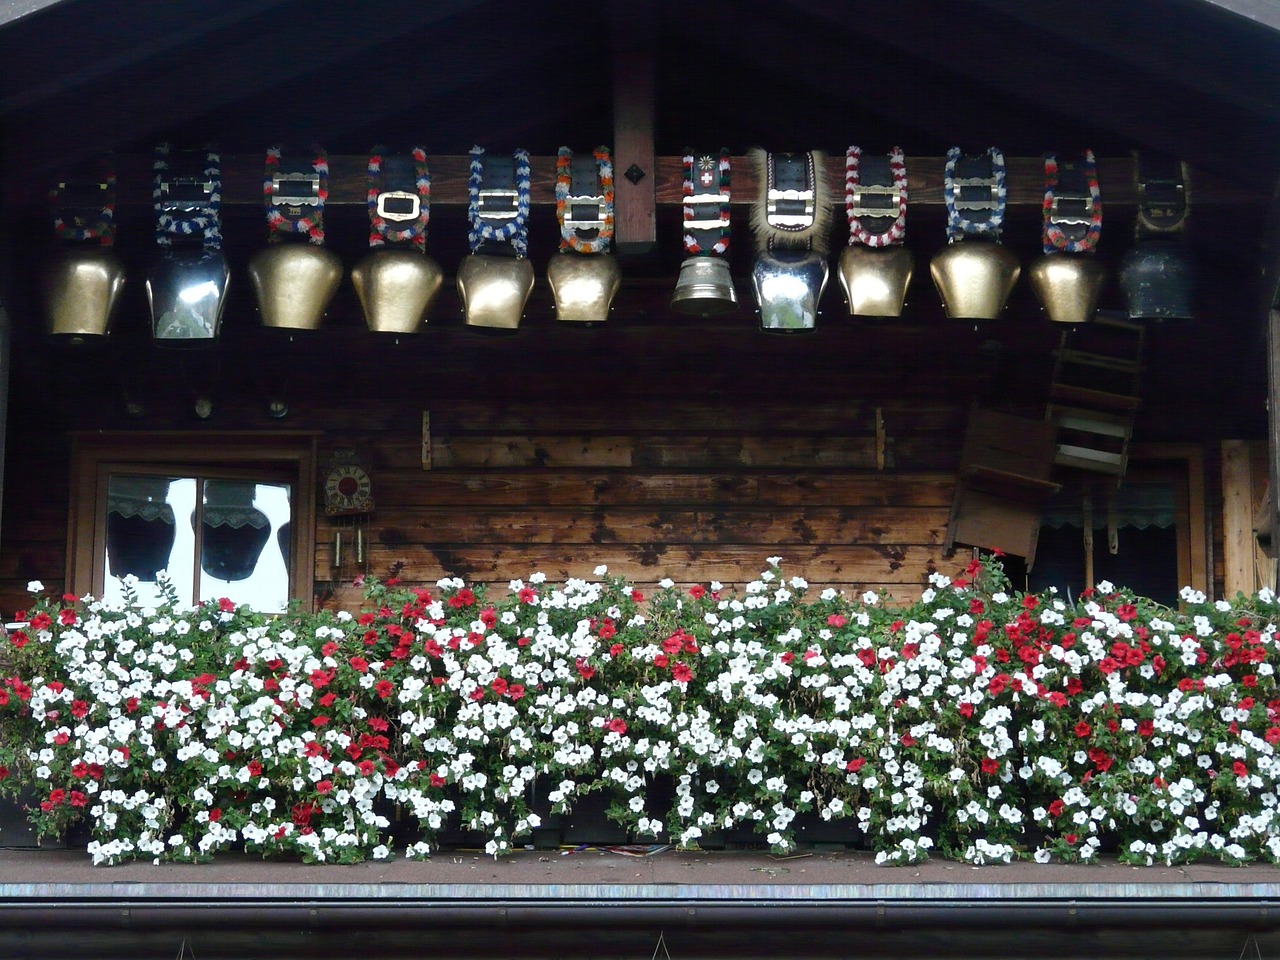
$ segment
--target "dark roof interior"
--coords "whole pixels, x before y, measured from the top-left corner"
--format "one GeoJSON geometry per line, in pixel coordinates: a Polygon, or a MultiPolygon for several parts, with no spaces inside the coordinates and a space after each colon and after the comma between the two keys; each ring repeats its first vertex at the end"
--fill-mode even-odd
{"type": "Polygon", "coordinates": [[[21,183],[55,158],[107,149],[148,151],[157,139],[198,142],[215,136],[224,152],[255,152],[270,142],[322,143],[333,153],[360,153],[375,143],[420,142],[433,154],[461,154],[474,143],[520,146],[545,155],[560,145],[608,142],[612,135],[610,55],[645,37],[649,20],[657,37],[657,152],[680,153],[688,143],[842,151],[850,140],[869,145],[901,143],[910,155],[940,155],[954,143],[975,149],[994,143],[1012,156],[1090,145],[1102,156],[1138,148],[1187,155],[1197,165],[1229,170],[1269,191],[1280,159],[1280,14],[1260,0],[1088,0],[1066,5],[1037,0],[746,0],[701,6],[662,0],[602,4],[512,3],[507,0],[186,0],[22,0],[0,22],[0,103],[8,173],[21,183]]]}

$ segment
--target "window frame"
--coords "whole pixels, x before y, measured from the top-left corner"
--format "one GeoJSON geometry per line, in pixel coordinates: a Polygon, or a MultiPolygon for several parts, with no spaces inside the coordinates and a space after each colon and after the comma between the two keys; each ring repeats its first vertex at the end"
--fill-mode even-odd
{"type": "Polygon", "coordinates": [[[101,595],[104,589],[108,478],[113,474],[137,474],[266,480],[292,484],[290,533],[289,597],[309,611],[314,605],[317,431],[264,432],[246,431],[215,431],[195,433],[182,431],[147,432],[105,431],[72,434],[70,502],[69,507],[66,582],[69,590],[78,595],[101,595]]]}

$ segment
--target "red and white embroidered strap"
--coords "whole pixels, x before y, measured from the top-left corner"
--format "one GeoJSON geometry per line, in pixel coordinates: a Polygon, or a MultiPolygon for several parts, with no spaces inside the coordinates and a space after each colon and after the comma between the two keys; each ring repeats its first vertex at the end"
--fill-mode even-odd
{"type": "Polygon", "coordinates": [[[885,158],[864,158],[859,146],[850,146],[846,154],[845,197],[846,212],[850,230],[849,245],[860,244],[875,248],[904,243],[906,234],[906,217],[908,186],[904,155],[901,147],[894,147],[885,158]]]}
{"type": "Polygon", "coordinates": [[[1044,159],[1046,183],[1043,205],[1042,243],[1044,252],[1088,253],[1094,250],[1099,240],[1102,222],[1102,208],[1095,154],[1086,148],[1081,164],[1066,163],[1060,164],[1055,154],[1046,154],[1044,159]]]}

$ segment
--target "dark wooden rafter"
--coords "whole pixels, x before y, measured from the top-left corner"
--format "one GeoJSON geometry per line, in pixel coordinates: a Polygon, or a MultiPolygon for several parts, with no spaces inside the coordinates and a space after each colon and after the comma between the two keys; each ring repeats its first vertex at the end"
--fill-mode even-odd
{"type": "Polygon", "coordinates": [[[656,246],[656,199],[655,98],[656,88],[654,8],[652,0],[615,0],[610,10],[613,45],[613,88],[615,187],[615,243],[620,253],[641,254],[651,252],[656,246]],[[639,173],[634,182],[626,174],[633,169],[639,173]]]}
{"type": "MultiPolygon", "coordinates": [[[[136,48],[122,65],[137,70],[156,60],[156,76],[165,77],[172,72],[156,55],[161,54],[179,59],[183,70],[168,82],[157,82],[148,87],[145,111],[96,110],[100,98],[84,97],[85,86],[79,78],[74,86],[51,93],[29,103],[3,104],[12,124],[20,125],[24,136],[9,139],[7,163],[9,170],[20,172],[47,167],[48,156],[80,157],[107,144],[133,141],[179,125],[218,108],[266,95],[281,85],[352,60],[364,52],[454,17],[479,5],[480,0],[442,0],[432,5],[399,1],[376,17],[362,17],[359,31],[327,29],[313,33],[305,55],[281,57],[279,38],[262,24],[251,30],[238,30],[220,37],[217,31],[197,31],[185,40],[211,45],[213,55],[200,55],[181,46],[173,50],[158,49],[150,42],[136,48]],[[228,64],[257,63],[263,69],[228,69],[228,64]]],[[[296,15],[317,22],[334,22],[349,7],[341,0],[327,0],[325,5],[310,5],[296,15]]],[[[251,11],[268,25],[275,21],[268,2],[251,11]]],[[[224,32],[246,21],[236,16],[219,25],[224,32]]],[[[111,71],[97,82],[109,86],[121,73],[111,71]]]]}
{"type": "MultiPolygon", "coordinates": [[[[1246,74],[1275,74],[1275,61],[1243,62],[1224,50],[1221,43],[1207,43],[1204,31],[1188,26],[1177,32],[1169,21],[1159,24],[1166,46],[1134,41],[1134,36],[1152,28],[1147,10],[1137,3],[1116,4],[1103,0],[1084,0],[1067,8],[1042,0],[975,0],[1006,21],[1047,35],[1044,45],[1056,64],[1076,64],[1093,75],[1101,58],[1144,71],[1165,84],[1173,100],[1179,100],[1178,90],[1195,90],[1267,120],[1280,119],[1280,102],[1270,94],[1272,83],[1242,82],[1246,74]],[[1218,69],[1228,57],[1231,69],[1218,69]]],[[[1280,28],[1280,14],[1273,3],[1219,3],[1209,0],[1203,12],[1211,12],[1211,8],[1255,6],[1270,14],[1272,29],[1280,28]]]]}
{"type": "Polygon", "coordinates": [[[1174,156],[1210,155],[1224,143],[1235,143],[1239,152],[1251,153],[1270,146],[1270,131],[1240,122],[1216,100],[1195,90],[1152,96],[1152,90],[1163,91],[1168,87],[1155,78],[1145,83],[1130,73],[1116,74],[1103,83],[1092,64],[1089,88],[1095,95],[1073,97],[1056,70],[1047,69],[1042,35],[1015,40],[1010,31],[985,19],[956,20],[937,16],[937,9],[921,0],[907,0],[895,6],[892,18],[864,10],[855,18],[814,0],[784,0],[791,13],[808,18],[816,29],[839,32],[851,48],[866,42],[900,52],[906,68],[912,60],[922,60],[987,89],[993,111],[1001,100],[1034,105],[1050,117],[1058,116],[1089,125],[1131,142],[1174,156]],[[987,56],[957,56],[958,37],[962,37],[965,50],[986,52],[987,56]],[[1188,114],[1198,117],[1194,129],[1188,128],[1188,114]],[[904,21],[912,23],[909,31],[901,28],[904,21]]]}

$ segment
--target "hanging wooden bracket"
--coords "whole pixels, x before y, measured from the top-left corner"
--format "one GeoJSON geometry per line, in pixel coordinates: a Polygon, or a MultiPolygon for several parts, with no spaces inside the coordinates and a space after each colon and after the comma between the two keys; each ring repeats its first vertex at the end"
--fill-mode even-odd
{"type": "Polygon", "coordinates": [[[430,411],[424,411],[422,415],[422,435],[421,458],[422,466],[424,470],[431,470],[433,466],[433,457],[430,422],[430,411]]]}

